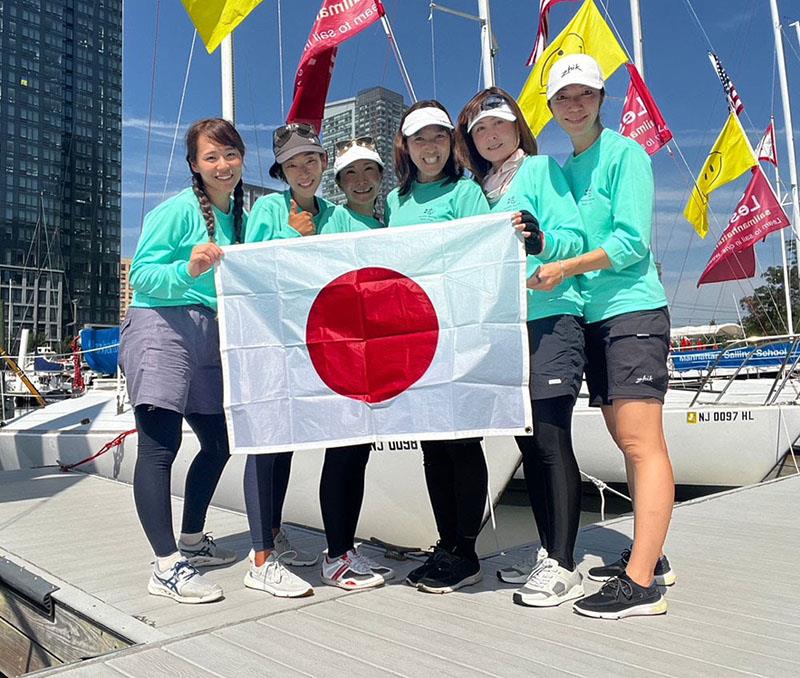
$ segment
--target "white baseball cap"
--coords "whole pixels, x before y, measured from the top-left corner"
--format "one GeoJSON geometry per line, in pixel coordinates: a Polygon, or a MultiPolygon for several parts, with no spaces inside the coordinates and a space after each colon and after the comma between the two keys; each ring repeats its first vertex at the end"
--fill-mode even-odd
{"type": "Polygon", "coordinates": [[[379,154],[373,149],[369,147],[357,144],[353,144],[344,152],[337,155],[334,164],[334,175],[336,178],[341,171],[351,164],[359,160],[369,160],[373,161],[379,165],[379,167],[384,168],[384,164],[379,154]]]}
{"type": "Polygon", "coordinates": [[[447,113],[441,109],[437,107],[430,106],[417,109],[408,114],[403,123],[401,130],[403,135],[407,137],[414,134],[424,127],[431,125],[439,125],[453,131],[454,127],[447,113]]]}
{"type": "Polygon", "coordinates": [[[508,104],[504,97],[496,94],[491,94],[485,98],[481,104],[481,110],[469,123],[467,127],[468,134],[478,122],[488,117],[494,117],[511,122],[515,121],[517,117],[508,104]]]}
{"type": "Polygon", "coordinates": [[[559,90],[566,86],[573,84],[584,85],[599,90],[604,88],[604,78],[599,65],[595,59],[586,54],[571,54],[560,59],[553,64],[549,73],[547,88],[547,101],[551,100],[559,90]]]}

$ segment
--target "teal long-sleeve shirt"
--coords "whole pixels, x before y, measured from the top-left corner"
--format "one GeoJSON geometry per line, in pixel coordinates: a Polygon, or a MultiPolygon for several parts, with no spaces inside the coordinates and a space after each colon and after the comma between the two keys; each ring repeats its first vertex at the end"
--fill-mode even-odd
{"type": "Polygon", "coordinates": [[[454,182],[443,180],[427,183],[413,182],[411,192],[401,197],[397,188],[390,192],[387,197],[384,221],[390,227],[440,222],[489,213],[489,206],[481,189],[473,180],[461,178],[454,182]]]}
{"type": "Polygon", "coordinates": [[[666,295],[659,279],[651,249],[651,234],[654,185],[650,158],[638,143],[611,130],[605,128],[594,144],[577,156],[570,156],[563,167],[564,174],[576,201],[586,230],[588,252],[601,247],[611,261],[611,269],[592,271],[577,277],[584,302],[584,315],[587,322],[597,322],[623,313],[660,308],[667,305],[666,295]]]}
{"type": "MultiPolygon", "coordinates": [[[[191,188],[187,188],[159,205],[146,215],[141,234],[131,266],[130,283],[134,291],[132,306],[151,308],[200,304],[216,310],[217,303],[213,269],[195,278],[188,274],[188,264],[192,249],[197,245],[208,242],[206,224],[196,196],[191,188]]],[[[231,244],[233,240],[233,201],[227,214],[212,206],[216,224],[215,237],[219,245],[231,244]]],[[[243,228],[248,215],[243,214],[243,228]]]]}
{"type": "MultiPolygon", "coordinates": [[[[527,156],[517,171],[508,189],[491,207],[491,212],[498,212],[528,210],[536,217],[545,236],[545,248],[538,256],[527,256],[527,275],[532,275],[541,264],[575,256],[583,253],[586,246],[586,237],[580,215],[565,178],[557,163],[548,156],[527,156]]],[[[550,291],[527,290],[528,320],[532,320],[562,314],[582,316],[583,304],[577,281],[573,278],[569,278],[550,291]]]]}

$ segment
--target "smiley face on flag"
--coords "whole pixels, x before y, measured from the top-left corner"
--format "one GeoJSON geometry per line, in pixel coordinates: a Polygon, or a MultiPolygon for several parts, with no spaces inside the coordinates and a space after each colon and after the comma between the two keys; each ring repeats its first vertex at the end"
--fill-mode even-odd
{"type": "Polygon", "coordinates": [[[216,271],[225,408],[231,445],[237,453],[277,452],[422,437],[432,439],[523,433],[530,423],[524,246],[511,225],[510,212],[441,223],[357,233],[334,234],[228,247],[216,271]]]}

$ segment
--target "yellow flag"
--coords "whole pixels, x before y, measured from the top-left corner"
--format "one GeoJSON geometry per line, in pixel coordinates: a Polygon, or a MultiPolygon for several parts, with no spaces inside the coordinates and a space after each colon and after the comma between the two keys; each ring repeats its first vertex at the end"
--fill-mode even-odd
{"type": "Polygon", "coordinates": [[[263,0],[181,0],[193,23],[197,29],[210,55],[219,45],[247,16],[263,0]]]}
{"type": "Polygon", "coordinates": [[[570,54],[583,53],[590,55],[598,62],[606,80],[619,67],[629,60],[627,55],[618,42],[592,0],[586,0],[572,20],[544,51],[537,61],[526,82],[517,100],[534,135],[538,135],[553,116],[547,105],[546,89],[550,70],[553,64],[562,57],[570,54]]]}
{"type": "Polygon", "coordinates": [[[730,113],[727,121],[711,150],[697,179],[696,184],[684,210],[684,216],[694,227],[701,238],[705,238],[708,232],[708,196],[719,187],[737,178],[752,167],[758,164],[751,146],[735,113],[730,113]]]}

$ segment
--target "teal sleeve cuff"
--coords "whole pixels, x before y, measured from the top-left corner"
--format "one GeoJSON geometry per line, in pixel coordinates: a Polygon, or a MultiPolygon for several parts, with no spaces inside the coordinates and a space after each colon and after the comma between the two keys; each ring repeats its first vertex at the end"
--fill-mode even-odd
{"type": "Polygon", "coordinates": [[[179,282],[189,287],[193,284],[194,278],[190,274],[188,270],[188,261],[177,262],[176,270],[176,274],[179,282]]]}

